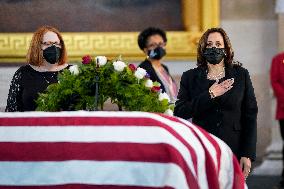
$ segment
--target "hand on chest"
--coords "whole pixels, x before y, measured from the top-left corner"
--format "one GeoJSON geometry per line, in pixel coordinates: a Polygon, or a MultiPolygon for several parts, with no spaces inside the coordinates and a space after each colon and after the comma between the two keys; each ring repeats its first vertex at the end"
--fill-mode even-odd
{"type": "MultiPolygon", "coordinates": [[[[233,78],[233,83],[230,85],[224,85],[224,87],[230,87],[228,90],[224,89],[223,94],[211,100],[215,103],[219,106],[226,109],[230,109],[236,107],[236,106],[240,106],[244,96],[245,88],[245,80],[239,77],[226,77],[221,80],[219,80],[218,84],[220,84],[224,81],[233,78]]],[[[191,90],[192,98],[195,98],[205,93],[209,93],[209,89],[215,82],[215,80],[209,80],[205,78],[196,78],[196,80],[192,82],[192,88],[191,90]]],[[[222,84],[221,86],[217,86],[219,87],[223,87],[222,84]]]]}

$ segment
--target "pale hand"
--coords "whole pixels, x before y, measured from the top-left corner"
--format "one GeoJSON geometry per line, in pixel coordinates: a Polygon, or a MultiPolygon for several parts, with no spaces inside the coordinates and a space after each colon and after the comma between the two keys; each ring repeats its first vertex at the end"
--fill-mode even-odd
{"type": "Polygon", "coordinates": [[[209,89],[209,91],[211,91],[214,95],[216,97],[223,95],[225,93],[230,90],[233,86],[232,84],[234,83],[234,79],[232,78],[230,79],[228,79],[220,83],[219,84],[217,80],[209,89]]]}
{"type": "Polygon", "coordinates": [[[241,157],[240,162],[240,166],[244,175],[245,179],[247,178],[250,172],[251,166],[251,160],[249,158],[245,157],[241,157]]]}

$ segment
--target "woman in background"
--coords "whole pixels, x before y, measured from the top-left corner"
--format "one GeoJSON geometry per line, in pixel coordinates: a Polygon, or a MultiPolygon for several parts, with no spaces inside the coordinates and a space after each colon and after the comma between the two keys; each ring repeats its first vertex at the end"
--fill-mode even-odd
{"type": "Polygon", "coordinates": [[[161,84],[161,88],[163,92],[165,92],[170,96],[171,102],[175,102],[177,95],[177,86],[175,82],[171,76],[167,67],[162,63],[162,59],[166,54],[166,48],[167,40],[166,33],[162,30],[158,28],[149,27],[141,32],[138,37],[138,42],[139,48],[143,51],[147,58],[138,66],[145,69],[150,76],[150,78],[153,82],[157,81],[161,84]]]}
{"type": "Polygon", "coordinates": [[[56,28],[49,26],[43,26],[36,30],[36,31],[33,35],[27,55],[27,65],[21,66],[15,73],[11,82],[7,101],[7,105],[5,111],[9,112],[22,111],[33,111],[36,109],[36,105],[35,101],[37,98],[39,93],[43,92],[50,84],[58,82],[57,77],[58,73],[69,66],[66,62],[67,58],[65,45],[62,36],[56,28]]]}

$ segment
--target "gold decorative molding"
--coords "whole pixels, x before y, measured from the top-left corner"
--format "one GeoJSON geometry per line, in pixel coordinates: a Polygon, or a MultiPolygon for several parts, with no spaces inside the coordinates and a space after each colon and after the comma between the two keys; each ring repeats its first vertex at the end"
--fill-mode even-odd
{"type": "MultiPolygon", "coordinates": [[[[186,31],[179,31],[167,32],[168,39],[167,48],[167,60],[195,60],[196,52],[196,45],[201,35],[207,28],[219,26],[219,0],[182,0],[183,21],[186,31]]],[[[68,58],[69,62],[76,61],[81,61],[81,57],[86,54],[95,55],[104,55],[110,58],[114,58],[121,54],[124,59],[131,61],[141,61],[145,56],[139,48],[138,49],[137,40],[138,32],[81,32],[77,33],[62,33],[67,49],[68,58]]],[[[0,62],[25,62],[25,57],[32,37],[32,33],[0,33],[0,62]]]]}
{"type": "Polygon", "coordinates": [[[202,32],[209,28],[219,26],[220,20],[220,0],[182,0],[182,11],[183,23],[186,31],[195,32],[202,32]]]}
{"type": "Polygon", "coordinates": [[[201,19],[200,21],[201,16],[200,11],[201,11],[200,6],[201,8],[201,3],[200,1],[192,0],[182,0],[182,9],[183,23],[186,31],[197,32],[195,31],[200,31],[201,27],[201,19]]]}
{"type": "Polygon", "coordinates": [[[201,23],[201,31],[207,30],[207,29],[212,27],[216,27],[220,25],[220,1],[218,0],[202,0],[201,3],[201,23]]]}

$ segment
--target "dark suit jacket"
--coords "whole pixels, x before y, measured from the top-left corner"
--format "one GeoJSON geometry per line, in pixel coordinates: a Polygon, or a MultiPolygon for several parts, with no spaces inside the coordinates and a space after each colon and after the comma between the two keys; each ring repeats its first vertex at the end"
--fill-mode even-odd
{"type": "MultiPolygon", "coordinates": [[[[146,59],[147,60],[145,60],[141,63],[140,63],[139,67],[140,67],[146,70],[149,75],[150,75],[150,79],[154,82],[156,81],[160,83],[162,85],[160,86],[163,92],[166,92],[165,89],[164,85],[161,80],[160,80],[153,67],[150,61],[146,59]]],[[[165,65],[162,64],[162,65],[169,75],[170,75],[168,69],[165,65]]]]}
{"type": "Polygon", "coordinates": [[[233,88],[221,96],[213,99],[212,100],[208,91],[213,82],[207,79],[206,69],[199,67],[183,73],[180,84],[180,88],[178,96],[178,100],[174,111],[174,115],[187,119],[192,118],[193,123],[194,123],[223,140],[232,150],[238,158],[243,157],[247,157],[254,160],[256,156],[256,138],[257,134],[256,125],[257,115],[258,109],[253,87],[247,70],[239,66],[234,66],[230,68],[225,68],[225,79],[234,78],[233,88]]]}

